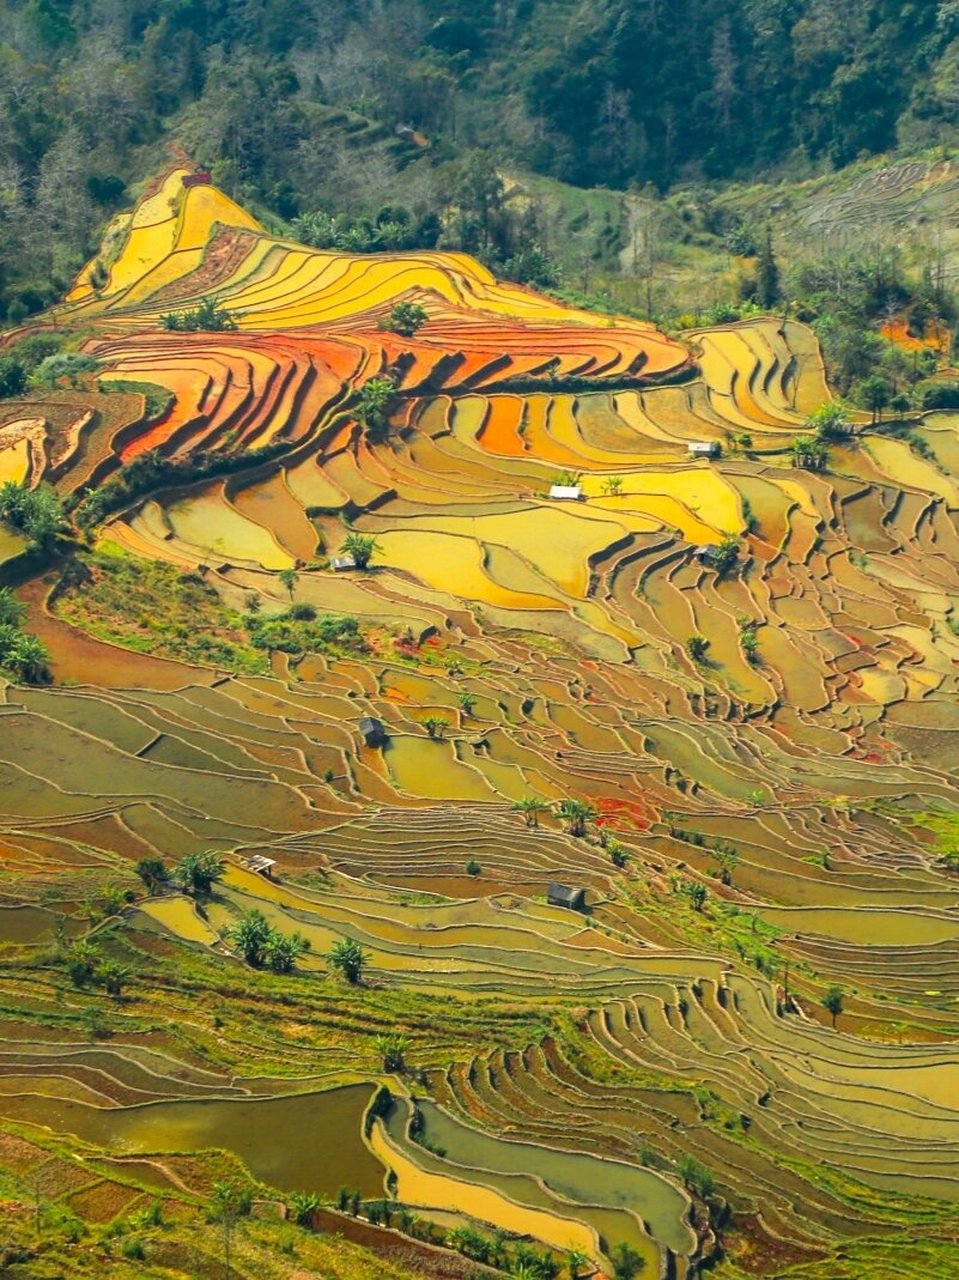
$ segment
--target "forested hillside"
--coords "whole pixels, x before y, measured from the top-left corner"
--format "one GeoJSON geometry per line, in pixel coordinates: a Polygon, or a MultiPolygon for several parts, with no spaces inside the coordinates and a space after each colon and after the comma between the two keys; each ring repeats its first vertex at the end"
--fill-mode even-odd
{"type": "Polygon", "coordinates": [[[586,187],[654,188],[780,171],[799,176],[897,146],[916,147],[951,138],[959,81],[959,4],[884,0],[646,0],[362,0],[5,0],[0,9],[0,310],[15,321],[61,292],[107,217],[127,199],[126,188],[164,161],[163,145],[176,138],[234,195],[286,219],[320,208],[366,215],[397,193],[423,218],[450,198],[449,164],[478,147],[498,162],[586,187]],[[426,152],[395,135],[397,123],[409,123],[431,139],[426,152]]]}

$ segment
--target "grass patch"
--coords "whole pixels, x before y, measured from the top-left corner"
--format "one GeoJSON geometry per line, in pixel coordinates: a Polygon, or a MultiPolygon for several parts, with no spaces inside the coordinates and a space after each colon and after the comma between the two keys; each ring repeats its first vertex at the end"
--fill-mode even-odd
{"type": "Polygon", "coordinates": [[[180,570],[171,564],[142,560],[110,546],[95,553],[76,557],[64,570],[53,608],[57,615],[95,638],[159,657],[225,669],[236,674],[261,675],[270,672],[270,651],[279,650],[295,658],[310,653],[335,655],[365,653],[368,647],[355,619],[295,608],[275,615],[244,615],[230,608],[199,574],[180,570]]]}
{"type": "Polygon", "coordinates": [[[98,387],[102,394],[120,393],[139,394],[144,397],[145,407],[144,416],[147,421],[161,418],[168,410],[174,399],[173,393],[163,386],[151,382],[127,380],[116,378],[101,378],[98,382],[98,387]]]}

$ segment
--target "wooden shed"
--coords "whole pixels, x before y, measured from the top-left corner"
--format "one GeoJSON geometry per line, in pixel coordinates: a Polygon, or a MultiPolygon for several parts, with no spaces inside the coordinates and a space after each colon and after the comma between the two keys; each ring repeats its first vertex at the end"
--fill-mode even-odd
{"type": "Polygon", "coordinates": [[[243,860],[243,864],[246,869],[252,872],[262,875],[266,878],[273,879],[273,869],[276,865],[276,861],[263,855],[255,855],[247,859],[243,860]]]}
{"type": "Polygon", "coordinates": [[[572,887],[560,884],[556,882],[551,882],[548,887],[547,898],[549,905],[562,907],[570,910],[581,911],[586,907],[585,898],[586,890],[582,887],[572,887]]]}
{"type": "Polygon", "coordinates": [[[693,548],[692,557],[702,565],[709,566],[713,564],[717,555],[719,554],[719,547],[713,544],[706,544],[693,548]]]}
{"type": "Polygon", "coordinates": [[[386,728],[381,720],[371,717],[362,717],[359,722],[359,730],[367,746],[383,746],[388,739],[386,728]]]}

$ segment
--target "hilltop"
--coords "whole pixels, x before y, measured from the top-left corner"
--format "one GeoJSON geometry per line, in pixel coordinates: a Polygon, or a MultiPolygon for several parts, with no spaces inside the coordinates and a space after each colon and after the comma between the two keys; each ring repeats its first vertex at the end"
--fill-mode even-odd
{"type": "MultiPolygon", "coordinates": [[[[537,0],[476,8],[453,0],[394,0],[386,9],[327,2],[294,7],[274,1],[159,6],[150,0],[106,12],[63,0],[55,5],[13,2],[0,20],[0,97],[7,129],[0,138],[0,311],[14,324],[62,297],[106,223],[170,157],[170,150],[212,169],[219,185],[278,233],[314,236],[316,213],[344,220],[320,229],[323,247],[458,248],[479,255],[499,275],[590,297],[599,305],[671,323],[689,313],[698,324],[710,308],[740,303],[768,223],[776,253],[788,267],[853,249],[875,248],[876,236],[902,248],[913,288],[942,255],[952,261],[951,181],[942,174],[956,137],[949,98],[959,19],[950,3],[905,6],[856,0],[839,12],[814,0],[762,5],[688,0],[680,4],[537,0]],[[859,205],[868,217],[869,245],[843,229],[859,205]],[[902,213],[914,203],[919,240],[903,232],[902,213]]],[[[783,273],[781,299],[806,301],[807,289],[783,273]]]]}

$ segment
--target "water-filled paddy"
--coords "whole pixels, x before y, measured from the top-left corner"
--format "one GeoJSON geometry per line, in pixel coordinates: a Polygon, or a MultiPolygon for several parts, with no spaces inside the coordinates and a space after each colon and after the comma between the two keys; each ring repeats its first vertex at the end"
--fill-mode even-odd
{"type": "Polygon", "coordinates": [[[959,939],[959,920],[909,910],[885,911],[877,909],[853,910],[817,908],[766,909],[762,915],[778,928],[799,933],[811,933],[869,946],[905,946],[922,947],[959,939]]]}
{"type": "Polygon", "coordinates": [[[382,1196],[384,1169],[363,1144],[361,1133],[362,1114],[370,1097],[370,1086],[356,1085],[323,1092],[260,1100],[197,1100],[157,1103],[144,1106],[109,1110],[66,1101],[25,1096],[0,1098],[0,1115],[25,1123],[41,1124],[57,1133],[68,1133],[116,1152],[149,1153],[194,1151],[221,1146],[236,1153],[259,1179],[284,1191],[307,1190],[331,1197],[340,1185],[358,1188],[365,1197],[382,1196]]]}
{"type": "Polygon", "coordinates": [[[27,906],[12,906],[2,905],[0,909],[0,944],[28,945],[43,942],[52,943],[58,926],[69,936],[77,933],[82,926],[80,922],[48,910],[27,906]]]}
{"type": "Polygon", "coordinates": [[[613,1161],[602,1161],[594,1157],[494,1138],[462,1124],[425,1099],[419,1105],[423,1118],[423,1134],[427,1141],[446,1148],[450,1161],[510,1173],[531,1173],[541,1178],[552,1191],[578,1204],[595,1204],[628,1209],[650,1224],[654,1237],[681,1254],[685,1254],[691,1246],[691,1233],[684,1223],[686,1200],[674,1187],[651,1171],[613,1161]]]}

